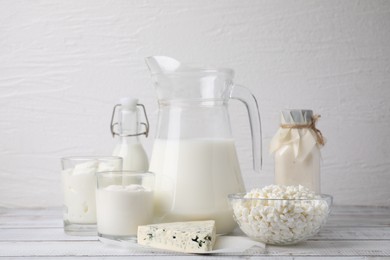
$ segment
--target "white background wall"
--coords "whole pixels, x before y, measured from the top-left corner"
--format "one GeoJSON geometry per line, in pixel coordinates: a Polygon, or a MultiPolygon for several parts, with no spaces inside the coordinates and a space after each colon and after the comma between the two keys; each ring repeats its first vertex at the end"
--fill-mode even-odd
{"type": "Polygon", "coordinates": [[[157,115],[157,106],[153,88],[143,57],[157,54],[171,56],[183,61],[236,69],[236,81],[250,88],[260,102],[265,150],[263,171],[258,175],[250,170],[250,153],[249,132],[244,109],[239,103],[231,102],[233,127],[244,177],[248,188],[272,183],[273,161],[267,150],[271,137],[277,130],[280,110],[284,108],[310,108],[323,116],[318,125],[329,141],[323,150],[322,189],[324,193],[334,194],[336,204],[375,205],[390,205],[390,1],[305,1],[201,0],[131,1],[59,0],[31,1],[0,0],[0,206],[14,207],[61,206],[60,173],[60,157],[70,155],[110,154],[114,144],[109,132],[109,122],[113,104],[122,96],[138,96],[147,107],[152,125],[151,137],[143,142],[150,156],[157,115]]]}

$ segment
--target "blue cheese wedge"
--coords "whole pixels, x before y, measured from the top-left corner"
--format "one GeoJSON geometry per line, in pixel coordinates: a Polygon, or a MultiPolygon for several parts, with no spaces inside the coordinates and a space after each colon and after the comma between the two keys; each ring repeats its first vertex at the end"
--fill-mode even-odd
{"type": "Polygon", "coordinates": [[[205,221],[179,222],[147,225],[138,227],[138,231],[137,238],[138,244],[157,248],[189,253],[204,253],[212,250],[216,239],[216,229],[214,220],[209,220],[205,221]]]}

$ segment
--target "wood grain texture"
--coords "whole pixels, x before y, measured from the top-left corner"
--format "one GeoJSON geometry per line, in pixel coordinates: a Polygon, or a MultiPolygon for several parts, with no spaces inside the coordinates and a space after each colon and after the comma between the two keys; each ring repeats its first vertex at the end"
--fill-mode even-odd
{"type": "MultiPolygon", "coordinates": [[[[75,258],[81,259],[88,258],[120,259],[125,257],[136,256],[148,259],[152,257],[182,258],[184,254],[155,250],[148,250],[136,248],[124,248],[106,245],[98,241],[97,237],[92,236],[86,237],[64,235],[61,220],[61,209],[57,208],[41,209],[10,209],[0,208],[0,258],[9,258],[14,259],[23,258],[50,258],[54,259],[75,258]]],[[[308,259],[321,257],[334,258],[346,257],[346,259],[369,259],[373,257],[390,256],[390,208],[362,207],[335,207],[326,226],[317,235],[306,242],[291,246],[266,246],[266,248],[252,248],[243,253],[218,254],[218,255],[233,258],[256,258],[271,257],[279,259],[308,259]]],[[[198,258],[208,258],[211,256],[198,256],[198,258]]],[[[184,255],[190,258],[196,256],[184,255]]],[[[242,233],[236,231],[237,235],[242,233]]]]}
{"type": "Polygon", "coordinates": [[[261,174],[251,172],[250,134],[244,106],[234,102],[230,103],[232,126],[243,174],[248,189],[273,183],[273,158],[267,151],[271,137],[277,130],[280,110],[284,108],[310,108],[323,116],[318,125],[328,141],[323,151],[322,178],[322,192],[334,195],[336,204],[390,206],[390,141],[388,137],[390,124],[390,2],[381,0],[374,1],[358,0],[344,1],[264,0],[132,1],[59,0],[21,1],[1,0],[0,8],[0,207],[44,207],[61,205],[59,162],[61,156],[111,154],[114,144],[109,132],[109,122],[113,105],[123,96],[138,96],[147,109],[151,124],[151,138],[142,140],[150,156],[157,118],[157,106],[152,83],[143,58],[152,55],[170,55],[182,61],[218,67],[232,67],[236,72],[236,82],[248,87],[258,99],[262,115],[264,146],[264,166],[261,174]]]}

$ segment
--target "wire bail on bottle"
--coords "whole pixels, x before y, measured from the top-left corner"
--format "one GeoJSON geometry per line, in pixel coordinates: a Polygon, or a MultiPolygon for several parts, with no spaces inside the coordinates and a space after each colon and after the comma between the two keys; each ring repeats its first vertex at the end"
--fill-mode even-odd
{"type": "Polygon", "coordinates": [[[145,129],[143,132],[132,134],[122,134],[116,130],[116,126],[120,125],[119,124],[118,122],[114,122],[114,120],[117,108],[119,108],[123,105],[120,104],[118,104],[114,106],[111,119],[110,128],[111,133],[114,138],[115,136],[116,135],[122,137],[132,137],[136,136],[145,135],[145,137],[148,137],[149,131],[149,122],[146,111],[145,106],[142,104],[138,104],[135,106],[140,107],[141,107],[143,111],[146,123],[143,122],[139,123],[145,127],[145,129]]]}

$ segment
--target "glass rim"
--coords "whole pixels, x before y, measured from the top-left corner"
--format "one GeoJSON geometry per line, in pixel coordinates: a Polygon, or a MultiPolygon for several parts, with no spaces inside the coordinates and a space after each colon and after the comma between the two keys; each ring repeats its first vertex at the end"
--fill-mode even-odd
{"type": "Polygon", "coordinates": [[[89,155],[87,156],[69,156],[61,157],[62,162],[63,161],[67,160],[69,161],[74,160],[72,161],[85,160],[103,160],[114,159],[118,159],[123,160],[123,158],[118,156],[102,155],[104,156],[94,155],[89,155]]]}
{"type": "Polygon", "coordinates": [[[97,177],[98,176],[112,176],[116,177],[125,176],[135,176],[133,177],[140,176],[155,176],[155,173],[154,173],[150,171],[142,171],[124,170],[112,170],[110,171],[99,171],[95,173],[97,177]]]}
{"type": "Polygon", "coordinates": [[[187,105],[196,104],[200,106],[210,107],[214,107],[217,105],[226,105],[230,98],[227,97],[225,98],[218,97],[214,98],[204,98],[198,97],[200,98],[166,98],[158,99],[158,103],[160,106],[169,105],[187,105]]]}
{"type": "Polygon", "coordinates": [[[187,76],[191,74],[195,75],[204,74],[223,74],[231,78],[235,77],[234,76],[234,70],[230,68],[211,68],[213,67],[193,68],[189,67],[187,68],[183,68],[177,71],[169,71],[155,72],[150,74],[153,76],[187,76]]]}
{"type": "Polygon", "coordinates": [[[248,193],[236,193],[234,194],[228,194],[228,198],[231,200],[242,200],[249,201],[253,200],[258,201],[284,201],[288,202],[297,201],[324,201],[330,200],[330,202],[332,202],[334,197],[328,194],[316,194],[316,196],[321,196],[318,198],[296,199],[292,199],[274,198],[247,198],[243,197],[248,193]]]}

